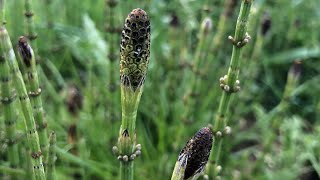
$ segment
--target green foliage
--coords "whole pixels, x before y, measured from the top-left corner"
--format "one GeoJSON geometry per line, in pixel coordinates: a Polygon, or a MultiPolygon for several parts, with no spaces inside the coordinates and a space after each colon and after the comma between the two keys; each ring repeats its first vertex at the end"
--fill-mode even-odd
{"type": "MultiPolygon", "coordinates": [[[[320,46],[320,15],[317,0],[289,0],[277,1],[255,0],[251,10],[248,31],[252,39],[242,50],[240,74],[238,78],[241,82],[241,91],[232,97],[227,115],[228,124],[232,129],[231,135],[224,138],[220,158],[222,170],[218,175],[225,179],[319,179],[320,173],[320,46]],[[301,72],[295,85],[287,82],[289,69],[295,61],[301,62],[301,72]],[[269,15],[271,22],[270,28],[266,34],[262,34],[261,26],[265,12],[269,15]]],[[[54,131],[56,135],[56,144],[49,149],[56,152],[55,171],[55,179],[70,179],[81,176],[85,179],[119,179],[119,162],[112,152],[112,147],[117,144],[121,122],[120,74],[119,69],[121,32],[110,33],[106,28],[110,21],[109,8],[103,0],[64,0],[32,0],[35,30],[38,35],[36,41],[40,62],[39,79],[42,90],[41,96],[48,123],[48,132],[54,131]],[[78,96],[74,95],[71,87],[76,87],[78,96]],[[113,53],[116,57],[114,62],[109,55],[113,53]],[[75,124],[76,131],[72,131],[75,124]]],[[[137,115],[136,129],[137,133],[137,143],[142,145],[142,155],[135,160],[134,172],[135,179],[169,179],[180,151],[191,136],[202,127],[215,123],[215,117],[222,91],[219,85],[219,78],[225,75],[231,58],[232,45],[226,37],[233,34],[240,7],[240,0],[232,7],[222,1],[154,0],[141,1],[131,0],[118,0],[114,10],[113,23],[115,30],[122,29],[124,20],[132,9],[139,7],[147,12],[150,19],[152,29],[149,67],[137,115]],[[209,17],[213,24],[204,38],[201,29],[202,22],[209,17]],[[232,12],[226,14],[226,8],[232,12]]],[[[4,135],[6,131],[4,105],[0,103],[0,179],[13,175],[25,179],[27,159],[20,157],[18,168],[11,168],[8,159],[8,142],[4,135]]],[[[25,30],[24,1],[12,1],[6,0],[6,26],[14,47],[25,30]]],[[[16,123],[16,133],[19,152],[25,152],[23,114],[17,102],[13,104],[19,109],[19,117],[16,123]]]]}

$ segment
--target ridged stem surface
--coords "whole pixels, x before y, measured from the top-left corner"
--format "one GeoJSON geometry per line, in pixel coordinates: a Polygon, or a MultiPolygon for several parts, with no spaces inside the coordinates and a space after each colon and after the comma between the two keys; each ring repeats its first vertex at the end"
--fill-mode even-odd
{"type": "Polygon", "coordinates": [[[29,146],[31,151],[30,155],[32,159],[33,171],[36,179],[45,179],[45,175],[42,160],[42,155],[39,142],[39,138],[36,127],[32,111],[32,107],[30,101],[21,73],[19,69],[9,36],[5,28],[6,27],[0,27],[0,34],[1,52],[0,53],[4,54],[4,58],[9,65],[11,73],[12,73],[15,87],[17,92],[18,97],[19,97],[22,110],[24,117],[25,130],[29,146]]]}
{"type": "MultiPolygon", "coordinates": [[[[236,25],[235,34],[233,38],[236,43],[244,40],[247,29],[248,20],[251,6],[253,1],[249,0],[242,0],[240,11],[236,25]]],[[[215,120],[213,129],[214,133],[219,131],[222,132],[226,126],[227,122],[226,116],[229,108],[230,100],[232,96],[232,91],[226,92],[228,91],[223,91],[222,96],[220,100],[218,111],[215,120]]],[[[231,90],[235,89],[235,83],[238,77],[240,69],[241,61],[240,57],[241,51],[243,46],[238,46],[234,43],[233,47],[231,59],[227,75],[227,80],[226,85],[230,87],[231,90]]],[[[216,166],[219,162],[220,152],[222,148],[223,137],[215,138],[214,147],[210,158],[216,166]]],[[[214,177],[216,174],[214,172],[214,177]]]]}
{"type": "Polygon", "coordinates": [[[19,41],[18,52],[19,50],[20,56],[21,64],[23,68],[21,68],[23,75],[24,73],[24,78],[26,85],[27,90],[29,94],[30,101],[33,108],[33,113],[35,121],[39,135],[39,141],[44,160],[48,159],[47,158],[49,145],[47,130],[47,123],[45,119],[44,111],[42,103],[41,94],[42,90],[40,87],[38,75],[36,65],[35,56],[32,50],[32,48],[28,45],[27,41],[28,40],[23,37],[21,37],[19,41]]]}

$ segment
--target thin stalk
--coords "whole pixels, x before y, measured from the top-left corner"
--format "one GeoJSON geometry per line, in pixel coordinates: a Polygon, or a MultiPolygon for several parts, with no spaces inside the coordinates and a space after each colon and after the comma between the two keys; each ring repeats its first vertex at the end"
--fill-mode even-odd
{"type": "Polygon", "coordinates": [[[105,8],[106,6],[106,16],[107,18],[105,30],[107,34],[106,35],[106,39],[110,42],[108,51],[109,53],[107,58],[108,58],[110,62],[109,75],[109,87],[108,89],[111,94],[110,97],[110,112],[111,120],[114,120],[116,117],[115,109],[116,99],[117,96],[115,94],[116,90],[115,71],[115,66],[119,66],[118,65],[116,60],[118,56],[116,48],[116,42],[118,42],[118,35],[119,33],[115,21],[116,20],[115,9],[118,3],[118,0],[106,0],[105,3],[106,3],[105,8]]]}
{"type": "MultiPolygon", "coordinates": [[[[120,138],[119,140],[120,154],[124,154],[128,159],[130,155],[134,153],[135,148],[136,144],[136,131],[135,133],[136,119],[137,111],[140,100],[142,93],[142,87],[137,89],[136,91],[132,91],[129,87],[123,86],[121,86],[121,92],[122,114],[122,122],[120,130],[120,138]]],[[[132,180],[133,178],[133,171],[134,161],[131,160],[127,161],[123,160],[125,161],[120,161],[120,174],[121,180],[132,180]]]]}
{"type": "MultiPolygon", "coordinates": [[[[4,108],[4,116],[5,120],[4,120],[6,132],[6,136],[8,143],[8,157],[10,164],[11,167],[14,168],[18,167],[19,161],[18,147],[16,142],[16,126],[17,114],[17,110],[14,106],[14,103],[16,98],[14,89],[12,86],[12,76],[11,76],[9,67],[5,60],[4,55],[1,51],[0,60],[0,70],[1,96],[0,98],[4,108]]],[[[1,14],[0,20],[5,21],[5,17],[4,8],[5,1],[4,0],[0,0],[0,16],[1,14]]]]}
{"type": "Polygon", "coordinates": [[[50,135],[49,140],[50,142],[49,151],[47,163],[47,167],[46,172],[47,180],[54,180],[55,178],[55,166],[56,154],[55,150],[56,142],[56,135],[53,131],[50,135]]]}
{"type": "Polygon", "coordinates": [[[37,45],[35,41],[36,40],[38,35],[37,34],[35,30],[34,19],[34,15],[32,7],[32,0],[25,0],[25,13],[26,21],[25,26],[26,24],[25,34],[28,38],[30,41],[34,51],[35,57],[36,55],[35,59],[37,60],[37,63],[39,59],[38,55],[38,52],[37,45]]]}
{"type": "Polygon", "coordinates": [[[42,161],[41,151],[39,142],[39,138],[34,119],[32,111],[32,107],[30,101],[21,73],[19,70],[15,55],[12,46],[9,36],[5,27],[0,27],[0,33],[1,53],[3,53],[6,61],[8,64],[12,73],[16,90],[19,98],[21,106],[25,121],[24,122],[26,134],[29,146],[31,151],[30,155],[32,158],[33,172],[37,180],[38,179],[45,179],[44,169],[42,161]]]}
{"type": "Polygon", "coordinates": [[[234,37],[228,38],[233,42],[233,47],[230,65],[229,66],[228,73],[226,78],[222,79],[223,87],[224,90],[221,97],[217,114],[214,124],[213,130],[216,134],[215,142],[214,143],[218,145],[215,149],[214,147],[210,158],[214,163],[215,167],[219,162],[220,152],[222,148],[223,140],[222,132],[225,130],[227,123],[227,114],[229,107],[230,101],[233,93],[237,91],[237,83],[236,83],[239,73],[241,66],[240,56],[242,48],[248,41],[250,38],[246,33],[248,21],[250,10],[252,4],[252,0],[242,0],[240,11],[237,22],[234,37]]]}
{"type": "Polygon", "coordinates": [[[1,54],[0,61],[0,70],[1,92],[1,96],[0,98],[3,105],[4,111],[4,121],[6,129],[6,136],[8,147],[8,157],[10,164],[11,168],[15,168],[19,165],[19,160],[18,147],[16,143],[16,128],[17,112],[17,108],[16,108],[14,103],[16,98],[14,88],[12,88],[11,74],[10,73],[9,67],[4,58],[1,54]]]}
{"type": "Polygon", "coordinates": [[[42,153],[44,159],[46,160],[48,153],[49,144],[48,139],[47,132],[46,127],[47,129],[47,123],[44,116],[44,110],[43,108],[41,96],[40,96],[42,91],[40,87],[36,65],[35,57],[32,49],[27,42],[27,39],[21,36],[19,42],[18,46],[18,50],[20,57],[22,68],[23,66],[22,71],[25,77],[24,77],[27,89],[29,93],[29,97],[31,101],[31,104],[33,108],[33,113],[37,128],[39,134],[40,146],[42,153]]]}

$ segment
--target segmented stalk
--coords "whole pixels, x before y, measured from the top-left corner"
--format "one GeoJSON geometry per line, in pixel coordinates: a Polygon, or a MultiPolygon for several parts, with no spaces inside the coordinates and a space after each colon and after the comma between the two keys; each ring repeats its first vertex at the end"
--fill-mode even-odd
{"type": "Polygon", "coordinates": [[[190,180],[194,180],[198,178],[202,172],[204,170],[209,158],[212,145],[213,137],[212,132],[208,127],[204,127],[197,132],[187,143],[180,153],[173,172],[171,180],[185,180],[189,179],[190,180]]]}
{"type": "Polygon", "coordinates": [[[9,36],[5,27],[0,27],[0,35],[1,51],[0,53],[4,54],[4,58],[9,65],[11,73],[12,72],[15,88],[17,92],[18,97],[19,97],[22,110],[24,117],[25,130],[28,142],[31,152],[30,156],[32,157],[33,172],[37,180],[38,179],[45,179],[44,168],[42,162],[42,155],[39,142],[39,138],[36,127],[32,111],[32,107],[30,101],[23,79],[20,71],[19,70],[15,55],[12,46],[9,36]]]}
{"type": "Polygon", "coordinates": [[[23,66],[22,71],[25,77],[24,77],[31,104],[33,108],[33,113],[36,125],[39,135],[40,145],[44,160],[45,159],[47,158],[49,143],[48,144],[48,139],[46,127],[47,127],[47,123],[44,116],[44,109],[43,109],[41,96],[40,96],[42,91],[40,87],[39,82],[38,75],[36,67],[35,57],[34,53],[32,49],[29,45],[26,38],[22,36],[19,40],[18,45],[18,49],[19,55],[21,62],[22,68],[23,66]]]}
{"type": "MultiPolygon", "coordinates": [[[[242,1],[235,31],[235,36],[229,38],[233,44],[232,54],[227,76],[226,76],[220,80],[221,86],[224,90],[221,97],[218,110],[217,115],[215,119],[213,130],[216,134],[215,142],[217,148],[214,148],[210,158],[215,164],[216,167],[219,162],[219,158],[222,147],[222,142],[223,138],[222,134],[224,131],[227,135],[228,130],[226,128],[227,120],[226,118],[229,107],[231,97],[233,92],[237,92],[238,83],[236,82],[238,77],[241,66],[240,55],[243,46],[248,42],[250,38],[246,33],[248,21],[250,10],[252,4],[252,0],[242,0],[242,1]]],[[[217,174],[215,172],[214,176],[217,174]]]]}
{"type": "Polygon", "coordinates": [[[32,7],[32,0],[25,0],[25,22],[26,20],[25,27],[26,25],[25,31],[25,35],[30,41],[33,48],[34,53],[36,57],[35,58],[37,62],[38,60],[38,52],[37,45],[35,41],[38,36],[35,30],[34,19],[34,15],[32,7]]]}
{"type": "Polygon", "coordinates": [[[110,61],[109,78],[109,87],[108,89],[111,94],[110,103],[110,114],[112,122],[115,118],[116,120],[115,105],[117,100],[116,98],[117,96],[115,95],[116,89],[115,69],[116,70],[115,66],[117,66],[117,62],[116,60],[118,55],[118,51],[116,49],[116,43],[119,42],[119,36],[118,36],[121,30],[117,30],[120,29],[116,27],[116,23],[115,20],[117,19],[116,16],[115,9],[118,3],[118,0],[107,0],[105,1],[106,5],[106,24],[105,31],[107,32],[106,37],[107,41],[110,42],[108,52],[109,52],[108,57],[109,61],[110,61]]]}
{"type": "Polygon", "coordinates": [[[120,59],[120,69],[121,91],[122,117],[122,123],[120,128],[118,144],[120,150],[119,154],[120,166],[120,175],[122,180],[133,179],[133,161],[138,153],[134,150],[140,149],[137,151],[141,152],[140,148],[136,148],[136,131],[135,127],[137,111],[141,96],[149,62],[150,52],[150,24],[148,16],[144,10],[138,8],[133,10],[126,19],[121,38],[120,59]]]}
{"type": "MultiPolygon", "coordinates": [[[[0,98],[2,105],[3,103],[4,111],[4,121],[6,129],[6,136],[8,147],[8,157],[10,164],[11,168],[15,168],[19,165],[19,160],[18,147],[16,143],[16,128],[17,112],[17,108],[14,107],[14,103],[16,98],[14,89],[12,86],[12,78],[8,64],[5,60],[5,58],[2,50],[0,56],[0,78],[1,94],[0,98]]],[[[4,24],[5,20],[5,0],[0,0],[0,14],[1,26],[4,24]]]]}
{"type": "Polygon", "coordinates": [[[48,158],[47,163],[46,176],[47,174],[47,180],[54,180],[55,178],[55,166],[56,154],[55,150],[56,140],[56,136],[55,132],[53,132],[50,134],[49,141],[50,142],[48,158]]]}
{"type": "Polygon", "coordinates": [[[14,103],[16,98],[14,88],[12,88],[12,82],[11,80],[12,76],[11,76],[8,64],[5,60],[5,59],[2,53],[0,56],[0,70],[1,92],[1,96],[0,98],[3,105],[4,111],[4,121],[6,129],[6,136],[8,147],[8,159],[12,168],[16,168],[19,164],[19,160],[18,147],[16,143],[16,128],[17,112],[17,108],[16,108],[14,103]]]}

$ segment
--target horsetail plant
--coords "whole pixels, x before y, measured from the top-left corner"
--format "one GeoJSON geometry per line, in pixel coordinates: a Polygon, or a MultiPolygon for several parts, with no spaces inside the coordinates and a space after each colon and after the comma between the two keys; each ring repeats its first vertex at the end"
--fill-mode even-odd
{"type": "Polygon", "coordinates": [[[141,145],[136,143],[136,119],[137,111],[141,96],[143,91],[143,87],[148,67],[150,52],[150,23],[148,15],[144,10],[137,8],[132,11],[126,18],[121,37],[120,52],[120,66],[121,94],[122,116],[122,121],[119,134],[118,143],[118,147],[113,147],[114,154],[117,154],[120,161],[120,176],[122,180],[133,180],[133,162],[136,156],[141,155],[141,145]]]}
{"type": "Polygon", "coordinates": [[[237,22],[235,32],[235,37],[229,36],[228,39],[232,42],[233,46],[231,61],[229,67],[228,72],[225,76],[220,78],[220,86],[223,91],[222,96],[220,100],[218,111],[215,120],[213,130],[215,136],[215,140],[216,148],[214,148],[210,158],[211,161],[214,162],[214,170],[211,172],[214,172],[213,176],[217,176],[217,170],[216,172],[217,167],[221,167],[218,163],[224,135],[227,135],[231,133],[231,128],[227,124],[227,114],[229,107],[230,101],[232,94],[240,90],[240,82],[241,81],[237,80],[241,66],[240,56],[242,48],[248,43],[251,38],[246,31],[251,7],[252,3],[252,0],[242,0],[240,11],[237,22]]]}
{"type": "MultiPolygon", "coordinates": [[[[5,59],[3,52],[0,52],[0,78],[1,94],[0,98],[2,105],[3,103],[4,111],[4,116],[5,120],[4,120],[6,132],[6,136],[8,147],[8,157],[10,164],[10,165],[13,169],[17,167],[19,163],[19,159],[18,148],[16,141],[16,121],[18,117],[17,116],[17,110],[14,106],[15,98],[16,100],[16,95],[13,87],[12,86],[12,78],[8,64],[5,59]]],[[[1,25],[4,25],[5,19],[4,0],[0,0],[0,5],[1,25]]]]}
{"type": "Polygon", "coordinates": [[[11,76],[9,67],[4,58],[3,54],[1,54],[0,59],[0,72],[1,90],[1,94],[0,98],[3,105],[4,113],[4,120],[6,131],[6,140],[8,147],[8,159],[12,168],[16,168],[17,167],[19,163],[19,159],[18,148],[16,141],[16,121],[18,117],[17,116],[17,108],[15,107],[15,103],[16,95],[13,87],[12,86],[12,76],[11,76]]]}
{"type": "Polygon", "coordinates": [[[110,62],[109,82],[108,81],[109,87],[109,92],[111,93],[110,106],[110,115],[112,120],[116,119],[115,107],[116,101],[117,101],[115,97],[116,87],[115,72],[116,60],[118,55],[115,50],[116,48],[116,42],[120,41],[119,40],[118,38],[119,38],[118,34],[120,34],[121,30],[121,29],[116,26],[116,20],[115,22],[116,16],[116,9],[115,9],[118,3],[118,0],[106,0],[105,2],[106,10],[105,15],[106,13],[106,20],[107,20],[105,25],[106,37],[109,43],[108,52],[109,50],[108,58],[110,62]]]}
{"type": "Polygon", "coordinates": [[[180,153],[177,161],[175,165],[171,180],[194,180],[198,178],[204,170],[209,158],[212,145],[213,137],[211,129],[207,127],[204,127],[197,132],[187,143],[180,153]]]}
{"type": "Polygon", "coordinates": [[[36,65],[35,56],[33,50],[27,41],[26,37],[20,36],[18,44],[18,51],[21,62],[21,67],[22,65],[21,71],[23,72],[26,86],[33,109],[33,113],[37,128],[39,135],[40,145],[43,156],[45,160],[47,157],[49,145],[47,132],[46,127],[47,129],[47,123],[44,116],[44,111],[42,103],[41,94],[42,91],[39,84],[39,80],[36,65]]]}
{"type": "Polygon", "coordinates": [[[0,38],[1,52],[4,56],[6,63],[8,64],[13,77],[15,88],[20,101],[22,111],[24,116],[24,120],[25,130],[28,142],[29,147],[31,151],[30,156],[32,162],[33,170],[33,174],[35,178],[41,180],[45,178],[44,168],[42,162],[42,153],[40,148],[38,132],[36,126],[33,115],[32,108],[28,94],[23,80],[22,75],[19,69],[9,36],[5,27],[3,25],[0,29],[0,38]]]}
{"type": "MultiPolygon", "coordinates": [[[[36,43],[35,43],[34,39],[35,41],[37,37],[37,34],[35,30],[34,19],[34,15],[32,7],[32,0],[25,0],[25,19],[26,23],[25,24],[26,28],[25,29],[25,33],[26,37],[30,40],[34,51],[35,56],[38,56],[36,43]]],[[[36,57],[37,62],[38,61],[38,57],[36,57]]]]}

